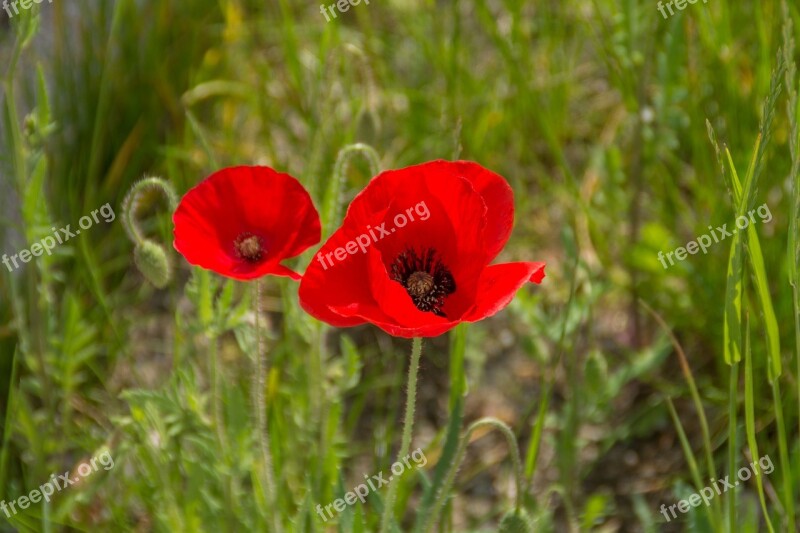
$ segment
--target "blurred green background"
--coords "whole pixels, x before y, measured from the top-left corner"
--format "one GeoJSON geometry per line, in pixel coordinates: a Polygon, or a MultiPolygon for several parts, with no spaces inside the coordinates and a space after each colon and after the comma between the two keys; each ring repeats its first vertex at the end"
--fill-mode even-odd
{"type": "MultiPolygon", "coordinates": [[[[266,510],[254,478],[248,395],[254,323],[250,288],[193,271],[172,249],[170,210],[157,194],[143,194],[137,213],[149,237],[165,246],[176,269],[167,289],[157,290],[138,273],[121,221],[123,199],[133,183],[144,175],[166,178],[180,195],[222,165],[265,164],[300,178],[324,215],[339,213],[370,178],[369,165],[355,157],[344,175],[333,175],[338,151],[357,141],[374,147],[385,169],[441,158],[474,160],[509,179],[516,195],[516,225],[501,260],[546,260],[548,276],[542,285],[525,287],[505,312],[466,329],[464,420],[494,415],[510,425],[519,440],[529,487],[524,504],[539,531],[719,531],[731,506],[738,509],[737,531],[765,531],[760,491],[776,531],[789,531],[800,483],[798,381],[789,237],[796,195],[791,172],[792,113],[781,95],[753,197],[774,215],[769,223],[755,223],[780,336],[783,393],[767,381],[767,325],[750,281],[743,290],[751,332],[752,368],[738,370],[739,395],[729,395],[730,371],[722,350],[730,238],[665,270],[656,258],[725,223],[732,227],[737,210],[707,134],[708,119],[744,182],[788,21],[777,1],[697,3],[664,20],[652,0],[371,0],[327,21],[314,2],[230,0],[57,0],[0,20],[0,73],[3,77],[0,167],[0,253],[13,254],[109,202],[117,216],[12,272],[0,266],[0,500],[10,501],[103,450],[110,450],[116,465],[15,516],[2,531],[262,531],[265,513],[276,513],[287,531],[376,531],[380,500],[350,509],[334,523],[322,523],[312,510],[392,463],[399,438],[409,344],[370,327],[328,330],[299,311],[294,283],[270,278],[261,307],[268,321],[269,380],[267,388],[273,456],[280,475],[276,508],[266,510]],[[790,459],[764,479],[763,493],[751,482],[737,488],[733,501],[721,496],[713,512],[700,507],[667,524],[658,511],[730,472],[729,442],[742,465],[754,450],[746,441],[748,410],[761,454],[790,459]],[[214,438],[208,352],[218,346],[229,449],[220,451],[214,438]],[[708,421],[702,422],[667,330],[672,330],[686,355],[708,421]],[[682,427],[670,417],[669,397],[682,427]]],[[[471,445],[441,526],[443,531],[492,531],[514,498],[505,440],[491,433],[471,445]]],[[[400,480],[401,531],[409,531],[446,436],[453,360],[447,336],[425,343],[414,442],[430,460],[421,473],[400,480]]],[[[793,1],[788,11],[796,29],[800,14],[793,1]]],[[[292,265],[302,270],[310,252],[292,265]]]]}

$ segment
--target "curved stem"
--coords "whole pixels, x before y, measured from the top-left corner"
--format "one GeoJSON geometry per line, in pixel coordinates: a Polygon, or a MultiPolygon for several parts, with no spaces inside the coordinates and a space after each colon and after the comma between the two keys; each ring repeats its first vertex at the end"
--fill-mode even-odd
{"type": "Polygon", "coordinates": [[[474,422],[468,428],[464,434],[453,462],[436,500],[429,518],[422,531],[429,531],[436,522],[443,509],[459,468],[463,460],[472,435],[477,429],[486,426],[499,430],[506,438],[513,464],[516,487],[516,495],[515,508],[518,512],[522,503],[522,498],[524,489],[522,464],[518,448],[517,439],[508,425],[498,419],[491,417],[487,417],[474,422]]]}
{"type": "Polygon", "coordinates": [[[145,238],[141,229],[135,217],[135,213],[142,194],[147,190],[151,190],[156,189],[163,193],[167,200],[171,212],[174,212],[177,207],[178,202],[176,194],[171,185],[166,181],[157,177],[145,177],[134,184],[129,191],[123,202],[123,215],[122,219],[124,227],[131,240],[137,244],[141,245],[145,238]]]}
{"type": "Polygon", "coordinates": [[[322,218],[324,222],[323,235],[330,235],[333,229],[337,227],[341,221],[342,210],[346,203],[343,197],[343,191],[351,161],[357,155],[361,155],[368,163],[371,177],[376,176],[380,171],[380,159],[375,149],[365,143],[354,143],[346,146],[339,151],[334,166],[332,178],[325,193],[321,213],[322,218]]]}
{"type": "Polygon", "coordinates": [[[261,279],[256,279],[254,286],[254,299],[255,325],[257,345],[256,362],[256,371],[253,377],[253,399],[255,404],[254,408],[257,419],[257,440],[262,459],[263,485],[269,512],[272,522],[269,526],[269,531],[276,533],[281,531],[280,519],[275,500],[275,484],[269,440],[265,391],[267,379],[267,371],[266,356],[262,348],[262,340],[260,324],[260,307],[261,279]]]}
{"type": "Polygon", "coordinates": [[[358,153],[363,156],[369,164],[370,168],[371,177],[377,175],[380,169],[380,158],[375,149],[371,146],[364,143],[356,143],[343,147],[338,154],[334,169],[334,177],[343,177],[347,174],[351,158],[358,153]]]}
{"type": "MultiPolygon", "coordinates": [[[[400,451],[398,453],[398,461],[407,455],[410,448],[415,409],[417,377],[422,346],[422,339],[418,337],[414,337],[412,344],[412,353],[408,376],[406,407],[402,438],[400,451]]],[[[383,511],[380,529],[381,533],[386,533],[390,530],[390,526],[394,505],[397,496],[398,482],[390,485],[383,511]]]]}

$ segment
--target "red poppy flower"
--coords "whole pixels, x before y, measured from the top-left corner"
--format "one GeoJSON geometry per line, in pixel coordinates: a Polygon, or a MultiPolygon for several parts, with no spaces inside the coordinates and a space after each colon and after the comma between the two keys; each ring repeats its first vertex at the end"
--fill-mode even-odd
{"type": "Polygon", "coordinates": [[[489,265],[507,242],[512,228],[514,213],[513,192],[505,179],[472,162],[433,161],[399,170],[386,171],[377,176],[354,199],[341,226],[321,248],[304,274],[299,290],[301,306],[312,315],[337,327],[352,326],[369,322],[398,337],[438,336],[461,322],[474,322],[495,314],[510,302],[518,289],[529,281],[539,283],[544,277],[544,263],[526,262],[489,265]]]}
{"type": "Polygon", "coordinates": [[[238,280],[248,280],[271,274],[300,279],[300,275],[279,263],[283,260],[298,255],[310,246],[319,242],[321,235],[319,216],[308,193],[294,177],[263,166],[242,166],[223,169],[213,174],[185,194],[173,215],[174,229],[174,247],[190,263],[238,280]]]}

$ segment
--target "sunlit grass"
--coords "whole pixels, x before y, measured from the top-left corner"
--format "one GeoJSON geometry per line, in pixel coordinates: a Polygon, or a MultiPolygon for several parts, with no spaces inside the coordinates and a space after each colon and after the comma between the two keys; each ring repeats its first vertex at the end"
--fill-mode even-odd
{"type": "MultiPolygon", "coordinates": [[[[548,261],[548,277],[542,286],[526,290],[500,315],[425,344],[414,438],[431,462],[397,480],[394,513],[399,531],[419,530],[438,520],[441,531],[490,531],[515,504],[514,468],[504,432],[483,436],[462,449],[459,436],[484,415],[500,418],[518,440],[525,490],[518,501],[540,531],[674,527],[702,531],[787,531],[795,528],[800,418],[800,243],[800,141],[794,44],[799,10],[792,3],[711,1],[664,20],[654,5],[633,1],[409,0],[363,3],[328,23],[315,5],[280,0],[98,1],[40,3],[15,19],[1,41],[2,117],[0,164],[0,253],[11,253],[110,201],[118,212],[130,187],[143,176],[161,176],[180,194],[214,170],[229,164],[266,164],[300,177],[322,214],[324,237],[337,227],[348,203],[377,171],[439,158],[476,160],[507,178],[516,193],[515,231],[503,257],[548,261]],[[658,509],[768,453],[776,470],[666,524],[658,509]],[[775,217],[665,271],[655,257],[763,203],[775,217]]],[[[269,279],[256,315],[251,287],[190,268],[173,250],[170,209],[158,194],[146,193],[138,213],[144,234],[165,249],[176,270],[165,290],[157,290],[140,276],[121,222],[97,229],[12,273],[0,266],[0,500],[13,500],[107,446],[116,460],[116,468],[12,517],[9,526],[21,531],[187,531],[264,530],[270,521],[287,531],[376,531],[389,490],[379,491],[324,523],[314,509],[340,497],[363,477],[389,468],[400,444],[410,345],[369,327],[338,331],[303,314],[292,282],[269,279]],[[253,434],[252,374],[259,319],[269,368],[263,391],[276,482],[275,501],[269,506],[253,434]]],[[[314,250],[292,262],[301,272],[314,250]]]]}

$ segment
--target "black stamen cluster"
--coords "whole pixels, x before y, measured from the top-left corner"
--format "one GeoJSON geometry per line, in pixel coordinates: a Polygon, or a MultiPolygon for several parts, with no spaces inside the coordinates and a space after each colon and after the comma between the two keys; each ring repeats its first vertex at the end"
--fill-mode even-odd
{"type": "Polygon", "coordinates": [[[445,298],[456,291],[456,283],[449,269],[438,259],[436,250],[432,248],[424,249],[418,254],[412,247],[396,256],[391,266],[391,278],[403,285],[417,308],[425,312],[430,312],[442,317],[446,316],[442,310],[445,298]]]}
{"type": "Polygon", "coordinates": [[[237,257],[246,261],[255,263],[261,260],[264,254],[263,243],[263,239],[246,231],[237,237],[234,243],[234,247],[237,257]]]}

